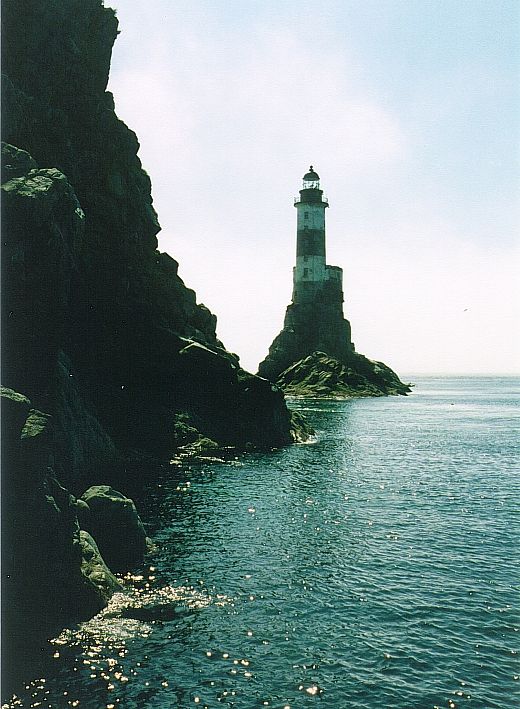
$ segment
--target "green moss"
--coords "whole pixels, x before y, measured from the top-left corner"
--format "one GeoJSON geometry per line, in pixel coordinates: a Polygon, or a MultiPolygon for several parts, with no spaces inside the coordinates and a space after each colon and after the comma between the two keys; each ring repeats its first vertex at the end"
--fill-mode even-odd
{"type": "Polygon", "coordinates": [[[23,427],[21,434],[21,439],[35,438],[43,433],[47,427],[51,416],[35,409],[31,409],[28,417],[23,427]]]}
{"type": "Polygon", "coordinates": [[[31,402],[27,397],[9,388],[1,386],[0,389],[0,394],[2,398],[8,399],[12,401],[20,404],[24,404],[30,406],[31,402]]]}

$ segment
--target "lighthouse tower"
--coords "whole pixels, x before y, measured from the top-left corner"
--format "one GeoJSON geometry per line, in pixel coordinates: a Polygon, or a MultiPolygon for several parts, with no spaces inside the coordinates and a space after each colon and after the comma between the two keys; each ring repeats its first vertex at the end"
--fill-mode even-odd
{"type": "Polygon", "coordinates": [[[268,355],[258,367],[260,376],[276,381],[279,375],[293,364],[317,352],[333,358],[344,364],[350,364],[355,354],[355,347],[351,340],[351,328],[343,313],[342,268],[326,264],[325,211],[329,204],[320,187],[320,178],[312,166],[303,178],[303,185],[295,202],[297,213],[297,237],[296,264],[293,269],[293,286],[292,301],[286,310],[283,329],[271,344],[268,355]]]}
{"type": "Polygon", "coordinates": [[[258,375],[277,383],[288,395],[325,397],[368,396],[387,394],[405,394],[410,390],[389,367],[380,362],[373,362],[356,352],[351,337],[351,326],[343,313],[342,268],[326,265],[325,230],[325,210],[329,205],[320,188],[320,178],[312,166],[303,178],[303,186],[295,200],[297,212],[297,243],[296,264],[293,270],[293,288],[292,301],[287,307],[282,331],[273,340],[267,356],[259,365],[258,375]]]}
{"type": "Polygon", "coordinates": [[[329,206],[327,199],[320,188],[320,178],[311,165],[309,171],[303,176],[303,186],[299,193],[300,197],[295,199],[295,206],[297,210],[297,241],[296,264],[293,270],[293,289],[292,300],[293,304],[300,304],[318,302],[343,303],[342,284],[342,269],[326,265],[325,226],[325,209],[329,206]]]}

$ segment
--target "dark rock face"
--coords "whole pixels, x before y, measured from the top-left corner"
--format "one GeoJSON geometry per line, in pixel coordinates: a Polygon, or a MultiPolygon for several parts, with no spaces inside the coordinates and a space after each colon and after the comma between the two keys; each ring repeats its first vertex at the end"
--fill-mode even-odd
{"type": "Polygon", "coordinates": [[[139,145],[135,134],[116,117],[112,95],[106,91],[112,45],[117,33],[116,15],[99,0],[46,0],[6,0],[3,7],[4,39],[3,45],[5,170],[4,195],[4,384],[27,394],[42,410],[51,411],[63,433],[57,464],[58,472],[76,491],[89,482],[92,467],[118,465],[118,452],[132,448],[167,456],[175,446],[174,421],[177,413],[186,413],[202,435],[225,445],[280,446],[292,442],[290,418],[280,393],[258,381],[254,386],[216,337],[216,319],[178,276],[176,260],[156,250],[159,225],[152,205],[150,181],[137,156],[139,145]]]}
{"type": "Polygon", "coordinates": [[[40,627],[43,623],[51,626],[57,623],[62,614],[72,617],[98,611],[103,605],[103,599],[96,588],[89,585],[81,573],[81,552],[79,540],[79,528],[73,498],[55,477],[53,469],[53,433],[50,416],[32,408],[28,398],[2,387],[2,493],[3,561],[4,591],[11,600],[9,618],[16,618],[15,608],[23,608],[24,614],[40,627]],[[43,621],[39,610],[42,605],[49,611],[43,621]]]}
{"type": "Polygon", "coordinates": [[[2,388],[2,627],[4,680],[7,686],[19,670],[19,662],[31,642],[42,642],[47,635],[59,628],[65,619],[72,621],[86,619],[100,610],[118,584],[100,559],[96,570],[87,567],[92,563],[85,556],[73,497],[56,479],[53,468],[53,431],[50,416],[33,408],[29,399],[9,389],[2,388]]]}
{"type": "Polygon", "coordinates": [[[28,153],[7,145],[3,151],[7,171],[18,175],[2,183],[3,221],[2,229],[3,325],[3,345],[2,349],[3,371],[9,377],[6,381],[14,390],[27,392],[43,409],[48,410],[52,399],[53,380],[58,349],[65,335],[68,301],[74,265],[77,260],[84,233],[84,214],[66,177],[58,169],[39,170],[28,153]]]}

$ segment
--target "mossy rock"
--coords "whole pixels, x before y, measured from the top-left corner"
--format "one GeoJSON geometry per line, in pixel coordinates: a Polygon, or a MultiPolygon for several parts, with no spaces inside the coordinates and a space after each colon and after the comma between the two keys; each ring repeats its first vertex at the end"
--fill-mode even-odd
{"type": "Polygon", "coordinates": [[[110,486],[106,485],[91,486],[80,498],[87,504],[90,510],[85,522],[86,529],[94,538],[103,558],[111,569],[115,571],[125,571],[142,562],[144,555],[147,550],[147,540],[144,528],[133,501],[110,486]]]}

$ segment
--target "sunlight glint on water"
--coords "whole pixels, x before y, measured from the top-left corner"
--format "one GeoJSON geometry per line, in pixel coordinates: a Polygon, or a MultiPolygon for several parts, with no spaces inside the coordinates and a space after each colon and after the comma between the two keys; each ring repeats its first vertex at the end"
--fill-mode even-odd
{"type": "Polygon", "coordinates": [[[158,547],[152,583],[138,591],[141,604],[152,606],[160,588],[171,589],[174,611],[159,620],[137,621],[135,634],[117,639],[98,618],[95,638],[79,633],[67,635],[42,690],[30,685],[31,702],[42,701],[42,707],[123,707],[237,707],[372,709],[458,707],[509,709],[520,705],[518,558],[519,554],[518,404],[520,381],[512,378],[422,378],[410,397],[334,402],[293,402],[318,429],[319,442],[264,454],[250,454],[220,463],[202,463],[172,470],[172,476],[146,491],[140,506],[158,547]]]}

